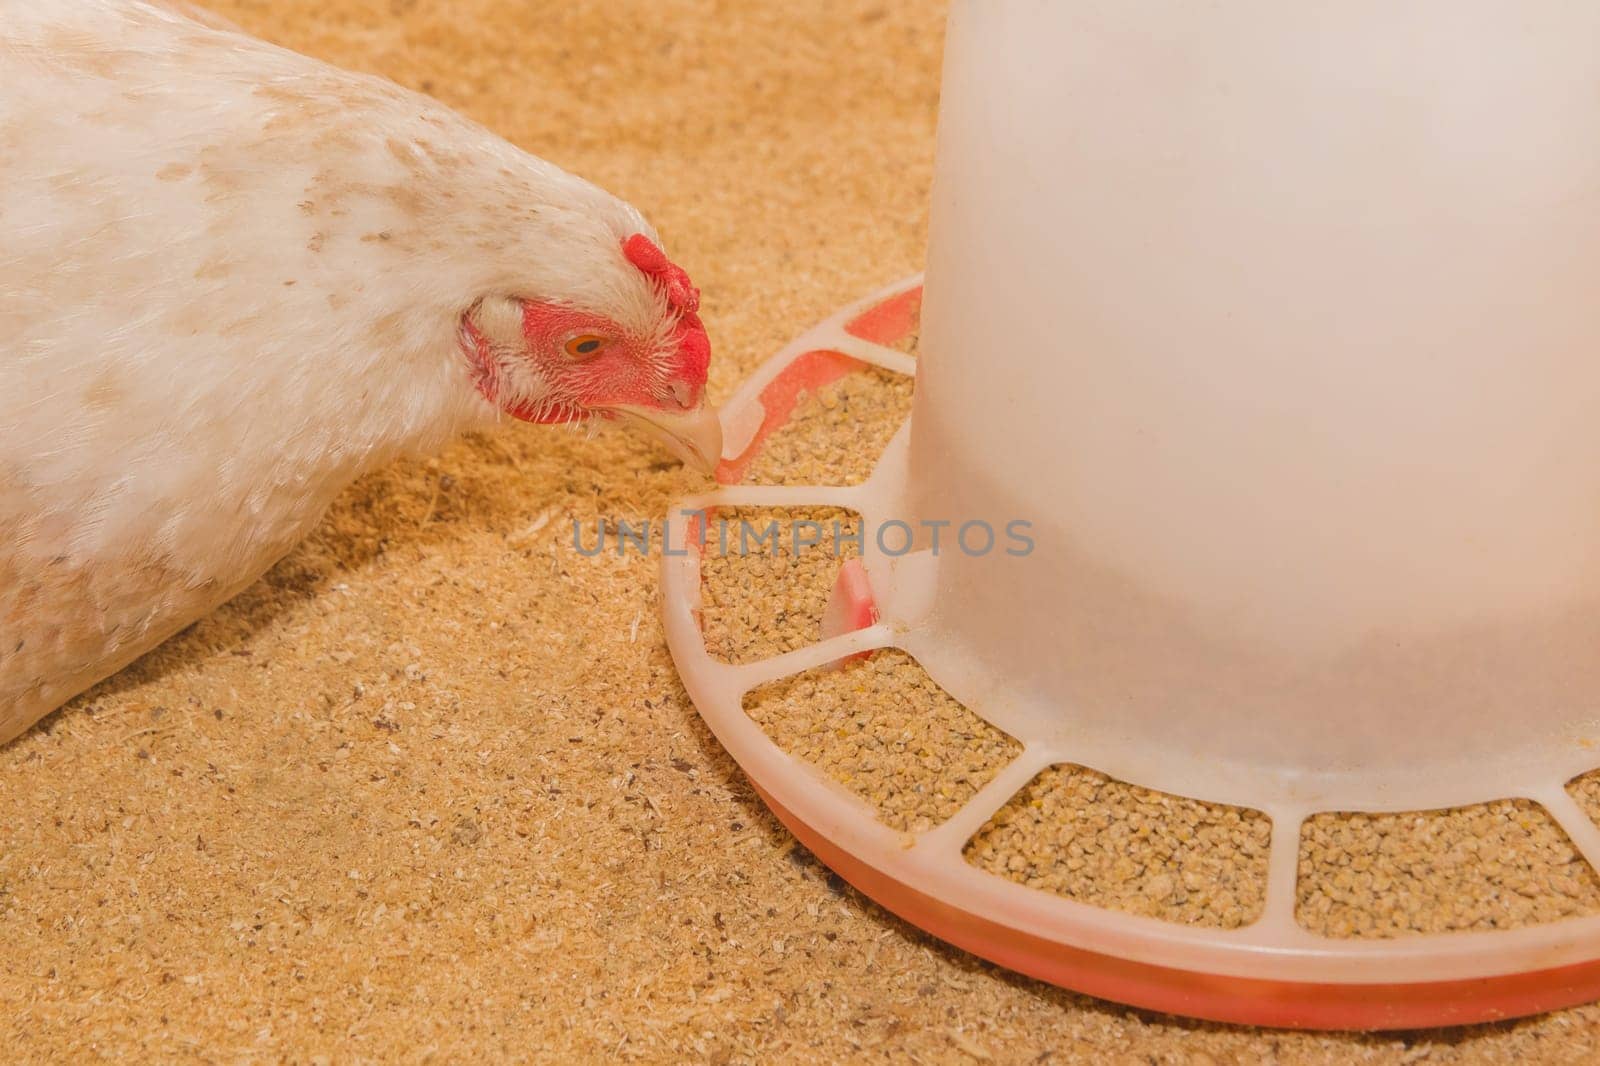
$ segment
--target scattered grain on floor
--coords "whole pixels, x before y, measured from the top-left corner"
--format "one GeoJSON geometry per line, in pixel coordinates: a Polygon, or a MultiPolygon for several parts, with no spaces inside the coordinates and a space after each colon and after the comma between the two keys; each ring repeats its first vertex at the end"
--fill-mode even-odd
{"type": "Polygon", "coordinates": [[[1527,800],[1506,800],[1440,811],[1374,814],[1324,813],[1308,819],[1301,833],[1297,917],[1303,926],[1329,937],[1380,938],[1453,931],[1517,928],[1600,911],[1600,878],[1576,853],[1566,835],[1541,807],[1527,800]]]}
{"type": "Polygon", "coordinates": [[[761,687],[746,696],[745,710],[782,749],[817,766],[873,806],[886,825],[907,832],[923,832],[950,817],[1022,749],[1017,742],[978,717],[944,692],[909,654],[889,648],[834,669],[814,670],[761,687]]]}

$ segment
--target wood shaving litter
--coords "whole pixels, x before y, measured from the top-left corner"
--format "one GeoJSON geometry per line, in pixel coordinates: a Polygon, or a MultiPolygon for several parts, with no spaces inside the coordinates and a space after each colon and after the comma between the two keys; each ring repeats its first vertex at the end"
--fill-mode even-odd
{"type": "Polygon", "coordinates": [[[976,834],[964,852],[969,863],[1027,886],[1107,908],[1188,924],[1233,928],[1250,923],[1261,911],[1265,888],[1270,822],[1260,811],[1206,803],[1133,786],[1078,766],[1064,765],[1046,768],[976,834]]]}
{"type": "Polygon", "coordinates": [[[797,405],[788,423],[765,442],[762,449],[745,473],[745,481],[752,483],[805,483],[851,485],[867,480],[885,446],[910,413],[913,378],[876,367],[866,367],[814,391],[797,405]]]}
{"type": "MultiPolygon", "coordinates": [[[[145,1062],[957,1063],[962,1062],[1123,1064],[1591,1064],[1600,1059],[1600,1006],[1472,1029],[1378,1035],[1280,1033],[1186,1021],[1096,1001],[1009,974],[937,942],[868,903],[794,844],[690,708],[661,642],[655,558],[581,559],[568,549],[572,520],[655,518],[698,486],[640,440],[510,428],[450,448],[433,467],[405,462],[351,490],[309,542],[243,596],[0,753],[0,1058],[14,1063],[145,1062]]],[[[512,20],[496,0],[216,0],[216,10],[268,39],[432,93],[517,142],[614,190],[645,210],[702,289],[718,398],[800,331],[923,262],[944,5],[936,0],[712,3],[705,0],[533,0],[512,20]]]]}
{"type": "Polygon", "coordinates": [[[860,516],[839,509],[738,508],[721,510],[709,516],[706,545],[701,556],[702,631],[710,654],[726,662],[741,663],[771,657],[819,641],[821,619],[840,567],[845,560],[859,555],[860,516]],[[814,534],[819,543],[805,546],[814,534]]]}
{"type": "Polygon", "coordinates": [[[1600,879],[1576,853],[1563,831],[1540,806],[1524,799],[1502,801],[1440,811],[1375,814],[1324,813],[1310,817],[1302,828],[1296,914],[1302,926],[1327,936],[1375,938],[1476,929],[1507,929],[1600,911],[1600,879]]]}
{"type": "Polygon", "coordinates": [[[872,805],[886,825],[905,832],[924,832],[949,818],[1021,750],[1021,745],[948,696],[909,655],[897,649],[884,649],[835,670],[814,670],[758,688],[745,696],[745,711],[785,751],[811,763],[872,805]]]}

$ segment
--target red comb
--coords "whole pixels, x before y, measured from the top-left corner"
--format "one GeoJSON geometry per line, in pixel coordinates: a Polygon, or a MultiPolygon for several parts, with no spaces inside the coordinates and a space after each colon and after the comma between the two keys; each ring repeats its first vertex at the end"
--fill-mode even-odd
{"type": "Polygon", "coordinates": [[[691,282],[686,272],[671,262],[663,251],[643,233],[636,233],[625,240],[622,246],[626,258],[642,272],[663,288],[670,307],[682,314],[693,314],[699,309],[699,291],[691,282]]]}

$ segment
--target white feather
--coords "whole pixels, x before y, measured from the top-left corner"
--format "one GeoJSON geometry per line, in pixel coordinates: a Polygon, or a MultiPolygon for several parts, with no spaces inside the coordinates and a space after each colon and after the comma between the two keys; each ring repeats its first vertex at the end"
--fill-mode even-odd
{"type": "Polygon", "coordinates": [[[128,0],[0,0],[0,742],[234,594],[302,538],[344,484],[400,453],[433,449],[460,429],[496,416],[474,390],[456,339],[461,315],[485,297],[520,296],[559,300],[653,326],[660,300],[618,249],[631,232],[654,234],[631,207],[412,92],[328,66],[158,5],[128,0]]]}

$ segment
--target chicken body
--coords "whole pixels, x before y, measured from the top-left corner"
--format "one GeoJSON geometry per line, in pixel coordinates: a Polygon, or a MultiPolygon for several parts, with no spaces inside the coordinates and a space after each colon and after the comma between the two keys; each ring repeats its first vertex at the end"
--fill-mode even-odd
{"type": "Polygon", "coordinates": [[[420,96],[137,0],[0,0],[0,743],[238,592],[305,535],[345,484],[399,454],[435,449],[456,432],[516,411],[558,410],[562,421],[591,415],[577,400],[553,409],[551,397],[610,392],[607,402],[664,405],[674,417],[700,405],[704,358],[679,381],[668,345],[700,325],[621,253],[631,235],[654,236],[633,208],[420,96]],[[585,392],[534,359],[534,329],[517,318],[524,300],[539,300],[546,314],[621,325],[610,378],[585,392]],[[476,369],[463,354],[464,329],[478,340],[476,369]]]}

